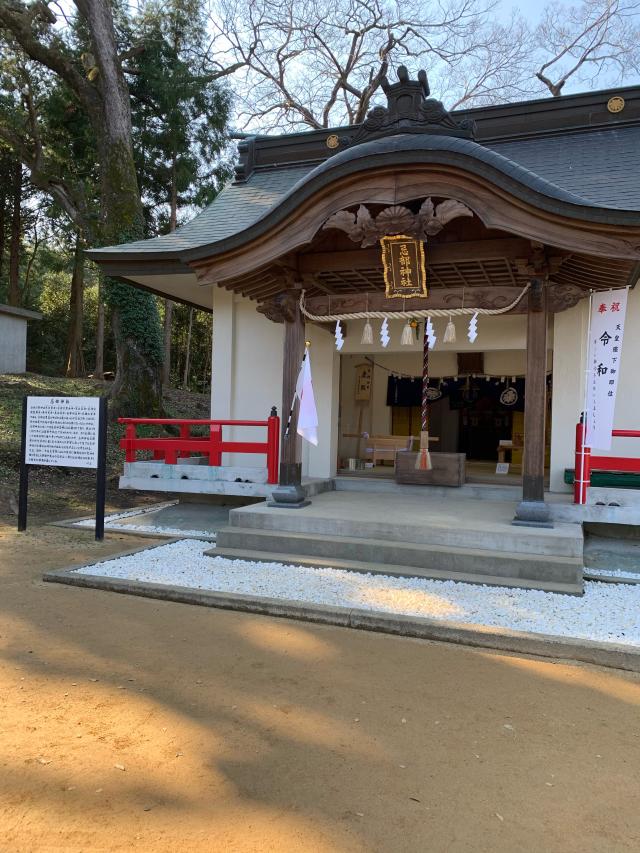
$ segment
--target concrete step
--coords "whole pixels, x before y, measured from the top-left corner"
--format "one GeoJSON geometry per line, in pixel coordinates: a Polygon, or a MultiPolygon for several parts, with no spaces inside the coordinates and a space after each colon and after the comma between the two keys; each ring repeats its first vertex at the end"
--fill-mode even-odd
{"type": "Polygon", "coordinates": [[[453,487],[447,486],[399,484],[392,478],[356,476],[339,476],[334,477],[335,490],[340,491],[408,495],[412,495],[433,497],[458,500],[463,499],[476,499],[501,501],[510,500],[516,502],[521,499],[522,487],[517,485],[497,484],[480,484],[468,482],[460,487],[453,487]]]}
{"type": "Polygon", "coordinates": [[[244,547],[235,548],[218,546],[204,553],[209,556],[229,559],[268,563],[277,562],[285,565],[317,568],[330,568],[363,573],[457,582],[540,590],[548,592],[576,595],[583,595],[582,571],[579,567],[570,581],[531,579],[524,577],[509,577],[472,571],[468,571],[390,564],[373,564],[365,561],[331,557],[311,557],[305,554],[285,553],[248,549],[244,547]]]}
{"type": "Polygon", "coordinates": [[[298,533],[311,536],[349,538],[418,544],[458,548],[472,548],[508,554],[542,555],[582,558],[583,540],[581,526],[574,524],[558,524],[552,529],[512,527],[510,523],[514,509],[513,505],[505,504],[503,517],[481,521],[475,518],[477,502],[460,501],[456,508],[457,517],[432,511],[425,503],[424,514],[414,515],[410,520],[398,514],[394,516],[392,505],[384,514],[384,508],[367,516],[366,511],[355,517],[339,511],[329,514],[299,510],[265,510],[264,504],[232,510],[229,517],[229,525],[254,530],[271,530],[293,534],[298,533]],[[459,505],[470,503],[468,511],[459,505]]]}
{"type": "Polygon", "coordinates": [[[546,588],[545,584],[556,583],[568,585],[577,593],[582,589],[582,559],[574,556],[508,553],[475,547],[461,547],[430,543],[401,542],[389,540],[249,528],[230,526],[218,531],[216,554],[262,553],[265,559],[275,559],[274,554],[295,555],[295,559],[305,558],[315,565],[318,558],[323,560],[326,565],[335,566],[337,561],[356,563],[368,570],[390,571],[390,567],[396,567],[398,573],[414,576],[434,576],[433,571],[448,579],[458,575],[500,578],[512,584],[523,580],[532,583],[533,588],[546,588]]]}

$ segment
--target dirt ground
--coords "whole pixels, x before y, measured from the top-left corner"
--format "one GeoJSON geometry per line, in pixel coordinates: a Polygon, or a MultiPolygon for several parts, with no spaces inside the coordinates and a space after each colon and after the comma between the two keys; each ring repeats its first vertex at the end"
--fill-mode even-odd
{"type": "Polygon", "coordinates": [[[92,542],[91,533],[37,526],[22,535],[6,524],[0,527],[0,842],[1,853],[28,851],[280,851],[413,853],[627,851],[640,850],[640,739],[639,735],[640,677],[614,671],[477,651],[459,647],[195,607],[42,583],[41,572],[135,547],[140,540],[111,533],[103,544],[92,542]]]}

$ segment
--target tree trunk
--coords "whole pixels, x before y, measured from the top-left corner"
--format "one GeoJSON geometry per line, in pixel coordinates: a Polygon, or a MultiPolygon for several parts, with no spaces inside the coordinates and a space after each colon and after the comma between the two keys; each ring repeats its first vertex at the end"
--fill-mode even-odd
{"type": "Polygon", "coordinates": [[[22,301],[24,305],[28,304],[30,297],[31,273],[37,254],[40,243],[37,229],[37,225],[34,226],[33,245],[33,249],[29,258],[25,272],[24,279],[24,284],[22,290],[22,301]]]}
{"type": "Polygon", "coordinates": [[[183,380],[183,387],[186,391],[188,387],[188,378],[190,366],[190,355],[193,321],[194,308],[189,308],[189,320],[187,338],[185,356],[185,360],[183,380]]]}
{"type": "MultiPolygon", "coordinates": [[[[171,379],[171,357],[173,302],[170,299],[165,299],[164,304],[165,311],[164,316],[164,350],[163,373],[162,380],[164,385],[170,385],[171,379]]],[[[177,152],[173,151],[172,156],[171,177],[170,200],[170,223],[169,221],[170,232],[175,232],[177,225],[177,178],[176,174],[177,156],[177,152]]]]}
{"type": "Polygon", "coordinates": [[[162,375],[162,381],[164,386],[169,386],[171,382],[171,344],[172,328],[173,302],[168,299],[164,299],[164,357],[162,375]]]}
{"type": "MultiPolygon", "coordinates": [[[[133,156],[129,93],[119,59],[110,4],[108,0],[74,0],[88,24],[98,72],[96,80],[101,96],[99,115],[92,115],[101,169],[101,236],[107,244],[116,244],[144,237],[144,220],[133,156]]],[[[112,400],[110,409],[112,416],[162,415],[162,336],[156,300],[153,295],[113,279],[105,281],[105,298],[112,311],[112,326],[115,339],[117,362],[117,374],[111,393],[112,400]]]]}
{"type": "Polygon", "coordinates": [[[8,171],[4,159],[0,160],[0,277],[1,277],[4,265],[5,243],[5,214],[7,199],[7,185],[6,180],[8,176],[8,171]]]}
{"type": "Polygon", "coordinates": [[[84,375],[85,371],[84,357],[82,345],[83,331],[84,266],[84,259],[80,234],[77,234],[71,283],[70,308],[70,317],[68,331],[66,365],[66,376],[75,377],[84,375]]]}
{"type": "Polygon", "coordinates": [[[13,201],[11,225],[8,293],[8,303],[12,306],[21,306],[21,297],[19,279],[19,269],[22,229],[21,212],[22,190],[22,165],[18,160],[14,167],[12,179],[12,191],[13,201]]]}
{"type": "Polygon", "coordinates": [[[94,377],[97,379],[103,379],[104,373],[104,348],[105,326],[104,289],[102,275],[100,274],[98,289],[97,320],[96,335],[96,347],[94,377]]]}

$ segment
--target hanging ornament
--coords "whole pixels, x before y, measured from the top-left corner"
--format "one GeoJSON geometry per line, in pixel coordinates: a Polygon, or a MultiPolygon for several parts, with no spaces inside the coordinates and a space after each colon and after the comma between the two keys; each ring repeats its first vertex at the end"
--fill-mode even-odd
{"type": "Polygon", "coordinates": [[[445,332],[443,340],[444,343],[456,343],[456,330],[451,315],[449,315],[449,320],[445,332]]]}
{"type": "Polygon", "coordinates": [[[468,338],[470,343],[474,343],[477,337],[477,321],[478,315],[476,312],[472,317],[469,324],[468,333],[468,338]]]}
{"type": "Polygon", "coordinates": [[[336,348],[339,352],[343,347],[344,343],[344,339],[341,325],[339,319],[336,323],[335,332],[335,340],[336,348]]]}
{"type": "Polygon", "coordinates": [[[425,332],[427,339],[429,349],[433,350],[437,341],[434,327],[432,323],[431,317],[427,317],[426,326],[425,332]]]}
{"type": "Polygon", "coordinates": [[[407,321],[405,326],[403,329],[401,339],[401,345],[405,346],[409,346],[413,345],[415,338],[414,331],[409,321],[407,321]]]}
{"type": "Polygon", "coordinates": [[[362,335],[361,340],[361,345],[369,345],[373,344],[373,331],[372,326],[369,320],[367,319],[364,326],[362,335]]]}
{"type": "Polygon", "coordinates": [[[385,348],[387,347],[390,341],[389,331],[388,326],[388,321],[386,317],[385,317],[382,322],[380,330],[380,339],[382,347],[385,348]]]}

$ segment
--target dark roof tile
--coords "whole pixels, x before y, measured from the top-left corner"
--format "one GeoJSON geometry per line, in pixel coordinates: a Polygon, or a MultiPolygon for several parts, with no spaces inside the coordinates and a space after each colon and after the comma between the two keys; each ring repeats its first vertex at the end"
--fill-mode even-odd
{"type": "MultiPolygon", "coordinates": [[[[503,164],[503,171],[510,174],[522,173],[522,167],[548,184],[555,185],[550,194],[581,201],[588,206],[610,209],[640,210],[640,170],[636,162],[640,148],[640,126],[623,127],[592,130],[493,143],[479,148],[486,149],[482,159],[491,160],[490,150],[512,162],[503,164]]],[[[228,239],[250,227],[277,205],[279,201],[316,168],[312,163],[253,171],[246,183],[229,184],[203,212],[172,234],[95,251],[103,258],[105,254],[154,253],[179,253],[228,239]]],[[[452,150],[463,150],[469,146],[468,140],[450,140],[452,150]]],[[[319,170],[331,167],[331,161],[326,161],[319,170]]]]}

